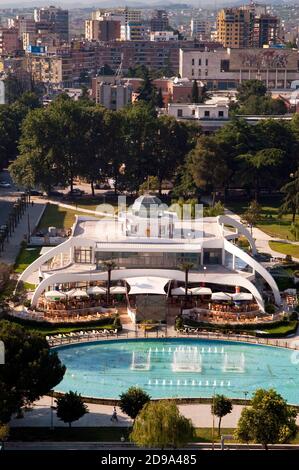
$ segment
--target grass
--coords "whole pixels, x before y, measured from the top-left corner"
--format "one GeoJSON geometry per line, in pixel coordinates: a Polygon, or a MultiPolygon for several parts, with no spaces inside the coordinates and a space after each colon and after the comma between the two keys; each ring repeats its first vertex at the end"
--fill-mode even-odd
{"type": "Polygon", "coordinates": [[[84,331],[108,329],[114,329],[115,327],[113,323],[114,317],[110,322],[104,323],[103,320],[96,320],[92,322],[70,324],[68,325],[62,324],[61,326],[58,324],[45,323],[40,323],[33,321],[13,318],[9,317],[9,321],[20,324],[30,330],[44,335],[65,334],[78,331],[84,331]]]}
{"type": "MultiPolygon", "coordinates": [[[[128,442],[131,429],[127,427],[75,427],[71,428],[65,427],[58,427],[53,430],[43,427],[11,427],[10,432],[9,441],[18,441],[29,442],[36,441],[65,442],[69,441],[78,442],[119,442],[123,436],[128,442]]],[[[212,436],[212,428],[196,428],[196,434],[192,442],[205,443],[211,443],[213,439],[212,436]]],[[[232,435],[236,429],[231,428],[221,428],[221,435],[232,435]]],[[[220,441],[217,429],[214,430],[214,441],[219,444],[220,441]]],[[[289,442],[292,444],[299,444],[299,433],[298,431],[296,437],[289,442]]],[[[233,440],[228,442],[236,443],[238,440],[233,440]]]]}
{"type": "Polygon", "coordinates": [[[290,321],[289,324],[285,325],[282,325],[274,328],[268,329],[263,329],[264,332],[269,334],[274,335],[278,334],[279,335],[283,335],[287,336],[289,334],[293,333],[297,326],[297,321],[290,321]]]}
{"type": "Polygon", "coordinates": [[[41,247],[35,248],[30,248],[22,247],[20,250],[15,262],[14,269],[15,273],[21,273],[33,262],[39,257],[41,249],[41,247]]]}
{"type": "Polygon", "coordinates": [[[75,221],[75,216],[78,215],[86,216],[88,214],[78,211],[74,206],[74,210],[61,207],[55,204],[48,204],[41,219],[37,228],[37,230],[41,230],[46,229],[51,226],[62,229],[68,229],[72,227],[75,221]]]}
{"type": "MultiPolygon", "coordinates": [[[[268,198],[262,198],[259,202],[261,206],[262,211],[261,216],[261,220],[258,222],[257,227],[269,235],[276,238],[288,239],[292,241],[294,240],[294,235],[290,232],[292,220],[292,214],[287,214],[279,217],[279,210],[281,203],[281,199],[278,197],[268,198]]],[[[227,207],[241,216],[247,209],[249,204],[249,202],[232,202],[227,204],[227,207]]],[[[299,223],[299,216],[296,217],[296,222],[299,223]]]]}
{"type": "Polygon", "coordinates": [[[269,247],[275,251],[276,251],[285,255],[291,255],[292,257],[299,258],[299,245],[294,245],[286,243],[274,241],[269,241],[269,247]]]}

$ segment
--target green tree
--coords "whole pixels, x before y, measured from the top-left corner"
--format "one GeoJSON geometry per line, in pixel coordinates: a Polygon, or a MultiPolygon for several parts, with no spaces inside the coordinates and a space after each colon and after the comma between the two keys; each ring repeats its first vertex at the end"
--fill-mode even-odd
{"type": "Polygon", "coordinates": [[[173,401],[158,401],[147,403],[137,417],[134,423],[133,430],[130,436],[131,440],[140,447],[157,448],[163,449],[167,447],[180,448],[185,446],[193,439],[195,432],[192,424],[190,420],[181,415],[177,406],[173,401]]]}
{"type": "Polygon", "coordinates": [[[200,102],[199,91],[197,80],[193,80],[191,96],[192,103],[198,103],[200,102]]]}
{"type": "Polygon", "coordinates": [[[19,411],[23,406],[36,400],[46,394],[62,380],[65,372],[65,368],[61,363],[56,352],[50,350],[49,346],[45,338],[38,334],[9,321],[0,320],[0,340],[4,341],[5,349],[5,365],[0,366],[0,422],[7,423],[13,414],[19,411]]]}
{"type": "Polygon", "coordinates": [[[227,178],[228,168],[222,150],[213,137],[209,136],[201,136],[198,140],[198,142],[194,150],[191,151],[188,157],[188,164],[189,170],[192,175],[197,186],[202,189],[210,190],[212,194],[212,206],[214,206],[216,198],[216,190],[224,188],[227,178]]]}
{"type": "Polygon", "coordinates": [[[242,218],[246,223],[250,225],[251,231],[251,236],[252,234],[252,230],[253,226],[257,224],[261,217],[261,207],[256,200],[253,200],[247,209],[243,215],[242,213],[242,218]]]}
{"type": "Polygon", "coordinates": [[[183,262],[179,267],[179,269],[185,273],[185,305],[187,304],[188,300],[188,286],[189,274],[190,270],[194,267],[194,264],[190,262],[183,262]]]}
{"type": "Polygon", "coordinates": [[[126,145],[125,130],[127,126],[124,123],[124,116],[122,112],[106,111],[104,115],[105,140],[106,152],[106,156],[105,160],[107,163],[107,170],[103,172],[106,175],[111,177],[114,181],[114,190],[116,194],[118,190],[119,183],[122,178],[122,169],[126,162],[126,145]]]}
{"type": "Polygon", "coordinates": [[[213,398],[213,402],[211,406],[211,412],[219,418],[218,427],[218,436],[220,436],[221,428],[221,424],[222,418],[231,412],[233,408],[232,401],[228,398],[223,395],[218,394],[213,398]]]}
{"type": "Polygon", "coordinates": [[[106,269],[107,273],[107,303],[109,306],[110,302],[110,298],[111,280],[111,274],[113,270],[117,267],[117,264],[112,260],[107,260],[102,263],[103,267],[106,269]]]}
{"type": "Polygon", "coordinates": [[[135,420],[137,416],[148,402],[150,402],[151,397],[143,390],[141,388],[132,386],[125,392],[120,395],[120,400],[119,405],[121,410],[128,415],[131,419],[135,420]]]}
{"type": "Polygon", "coordinates": [[[242,82],[238,87],[237,92],[237,96],[238,100],[240,103],[244,103],[252,96],[260,97],[264,97],[265,96],[267,92],[267,87],[262,81],[254,79],[252,80],[247,80],[242,82]]]}
{"type": "Polygon", "coordinates": [[[164,108],[165,106],[163,98],[162,90],[163,89],[159,88],[156,98],[156,106],[159,108],[164,108]]]}
{"type": "Polygon", "coordinates": [[[291,213],[292,215],[292,223],[295,225],[296,215],[299,211],[299,169],[293,174],[291,174],[291,180],[282,187],[280,191],[283,195],[283,200],[282,204],[280,208],[280,215],[291,213]]]}
{"type": "Polygon", "coordinates": [[[69,391],[69,392],[60,397],[56,399],[57,407],[57,417],[61,420],[66,423],[71,427],[72,423],[78,420],[85,415],[88,411],[88,407],[83,401],[80,394],[78,394],[75,392],[69,391]]]}
{"type": "Polygon", "coordinates": [[[157,91],[153,84],[149,71],[146,69],[144,72],[143,81],[139,89],[138,90],[138,101],[144,101],[152,105],[156,105],[156,97],[157,91]]]}
{"type": "Polygon", "coordinates": [[[297,432],[296,420],[297,412],[294,408],[290,407],[287,403],[275,390],[271,389],[267,390],[263,389],[258,389],[254,394],[251,401],[251,406],[243,409],[238,424],[235,434],[237,439],[243,442],[248,442],[252,441],[263,445],[266,451],[268,448],[268,444],[283,443],[288,442],[297,432]]]}

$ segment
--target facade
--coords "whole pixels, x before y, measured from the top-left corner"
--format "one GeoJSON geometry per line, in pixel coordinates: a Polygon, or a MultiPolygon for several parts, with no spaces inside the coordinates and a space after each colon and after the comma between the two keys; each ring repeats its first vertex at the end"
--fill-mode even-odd
{"type": "Polygon", "coordinates": [[[197,18],[193,18],[192,17],[190,26],[191,32],[191,37],[198,40],[205,40],[209,39],[210,35],[210,23],[202,19],[197,18]]]}
{"type": "Polygon", "coordinates": [[[211,119],[216,120],[228,120],[229,105],[211,104],[199,104],[177,103],[170,103],[168,106],[168,115],[172,116],[180,120],[207,120],[211,119]]]}
{"type": "Polygon", "coordinates": [[[92,96],[96,103],[102,105],[108,109],[113,110],[117,110],[122,108],[126,106],[132,102],[132,98],[133,88],[129,83],[106,83],[103,77],[97,77],[92,79],[92,96]]]}
{"type": "Polygon", "coordinates": [[[147,29],[145,23],[141,20],[139,21],[129,21],[122,29],[122,38],[123,40],[134,41],[140,41],[144,40],[148,38],[148,34],[147,29]]]}
{"type": "Polygon", "coordinates": [[[101,20],[85,20],[85,38],[89,41],[112,41],[120,39],[121,33],[121,22],[112,20],[106,20],[104,16],[101,20]]]}
{"type": "Polygon", "coordinates": [[[277,43],[278,39],[279,23],[279,18],[269,15],[263,14],[262,15],[256,16],[254,20],[253,41],[253,47],[262,47],[269,44],[273,45],[277,43]]]}
{"type": "Polygon", "coordinates": [[[153,41],[158,42],[173,41],[177,41],[178,39],[178,34],[176,34],[172,31],[156,31],[150,33],[150,40],[153,41]]]}
{"type": "Polygon", "coordinates": [[[37,8],[34,11],[34,19],[36,23],[39,23],[39,28],[43,28],[47,29],[53,33],[58,34],[61,39],[67,42],[69,39],[69,15],[68,10],[66,10],[52,6],[49,7],[37,8]]]}
{"type": "Polygon", "coordinates": [[[148,280],[139,286],[140,293],[147,295],[153,293],[167,295],[167,291],[162,289],[168,282],[176,281],[184,282],[185,274],[179,267],[183,262],[192,262],[193,266],[189,274],[189,282],[213,287],[220,290],[228,286],[244,290],[252,295],[260,311],[264,312],[264,303],[261,288],[261,278],[271,291],[275,303],[279,306],[281,301],[279,291],[274,280],[267,270],[251,256],[236,246],[235,242],[240,235],[245,236],[251,245],[253,256],[256,252],[254,241],[249,232],[243,225],[227,216],[220,216],[216,218],[202,218],[179,220],[176,213],[164,207],[155,196],[146,195],[137,199],[129,210],[123,208],[116,219],[97,219],[90,217],[77,217],[71,236],[67,241],[49,250],[26,268],[19,280],[24,282],[35,272],[39,272],[39,279],[31,302],[33,309],[37,305],[41,296],[47,291],[66,284],[74,286],[108,280],[104,261],[113,260],[116,266],[111,275],[112,282],[125,281],[129,287],[133,280],[148,280]],[[162,285],[158,292],[154,291],[158,280],[162,285]],[[226,225],[232,226],[234,231],[225,229],[226,225]],[[259,284],[255,283],[258,274],[259,284]],[[157,280],[151,284],[150,279],[157,280]]]}
{"type": "Polygon", "coordinates": [[[0,29],[0,55],[7,55],[14,54],[20,50],[21,46],[20,41],[18,35],[18,31],[15,29],[2,28],[4,29],[0,29]]]}
{"type": "Polygon", "coordinates": [[[153,15],[153,16],[150,21],[150,28],[151,32],[164,31],[166,31],[169,27],[168,13],[164,10],[156,10],[153,15]]]}
{"type": "Polygon", "coordinates": [[[234,8],[226,8],[219,11],[217,18],[217,39],[224,47],[237,48],[244,48],[251,47],[253,42],[253,30],[254,14],[250,9],[234,8]]]}
{"type": "Polygon", "coordinates": [[[268,89],[283,89],[290,88],[292,81],[299,79],[299,55],[297,50],[292,50],[269,48],[261,49],[222,49],[201,51],[193,49],[193,51],[181,49],[180,54],[180,76],[192,79],[198,79],[204,81],[209,89],[216,89],[223,90],[236,88],[238,84],[251,79],[257,79],[263,81],[268,89]]]}

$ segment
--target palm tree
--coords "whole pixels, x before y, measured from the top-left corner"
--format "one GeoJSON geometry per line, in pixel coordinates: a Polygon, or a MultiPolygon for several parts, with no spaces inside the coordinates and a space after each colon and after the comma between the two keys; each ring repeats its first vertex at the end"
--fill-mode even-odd
{"type": "Polygon", "coordinates": [[[292,223],[295,224],[296,215],[299,210],[299,169],[295,173],[290,175],[292,180],[283,186],[280,191],[284,194],[283,202],[280,208],[280,215],[285,214],[290,212],[292,215],[292,223]]]}
{"type": "Polygon", "coordinates": [[[187,304],[188,298],[188,280],[189,272],[194,266],[194,264],[190,262],[183,262],[179,267],[179,269],[185,272],[185,305],[187,304]]]}
{"type": "Polygon", "coordinates": [[[108,277],[107,282],[107,305],[111,304],[110,303],[110,297],[111,279],[111,272],[116,268],[117,264],[112,260],[108,260],[103,262],[103,266],[106,268],[108,277]]]}

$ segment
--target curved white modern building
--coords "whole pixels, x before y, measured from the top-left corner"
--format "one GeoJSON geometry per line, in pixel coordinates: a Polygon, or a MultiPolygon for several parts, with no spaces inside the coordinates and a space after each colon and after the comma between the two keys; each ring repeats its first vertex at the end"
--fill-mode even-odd
{"type": "Polygon", "coordinates": [[[125,281],[131,287],[130,292],[148,294],[166,294],[166,286],[169,281],[184,281],[186,275],[179,267],[185,262],[191,262],[193,266],[189,275],[189,282],[198,285],[202,284],[216,286],[221,290],[226,286],[238,286],[242,291],[251,293],[260,309],[264,312],[264,303],[260,287],[266,282],[272,291],[274,301],[278,307],[281,302],[278,287],[269,272],[253,257],[234,244],[241,234],[247,238],[251,246],[252,255],[256,254],[255,244],[249,232],[244,226],[228,216],[180,220],[175,213],[166,209],[156,197],[146,195],[137,199],[129,211],[121,212],[115,217],[98,218],[77,216],[70,239],[44,253],[21,274],[20,281],[25,281],[32,277],[33,273],[38,272],[39,279],[32,300],[32,307],[36,306],[39,298],[45,292],[63,284],[78,283],[92,284],[96,281],[106,281],[108,277],[102,262],[113,259],[117,267],[111,274],[112,281],[125,281]]]}

